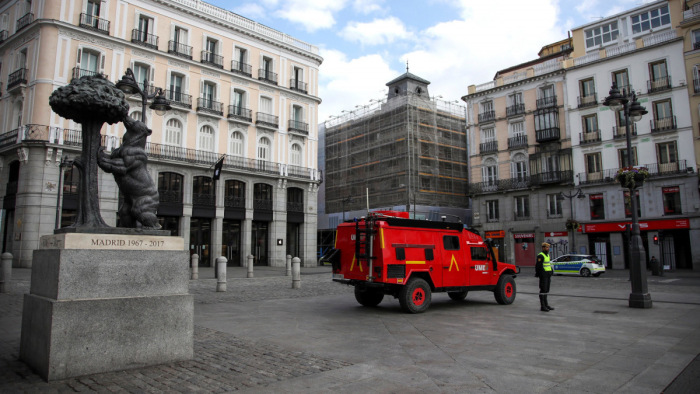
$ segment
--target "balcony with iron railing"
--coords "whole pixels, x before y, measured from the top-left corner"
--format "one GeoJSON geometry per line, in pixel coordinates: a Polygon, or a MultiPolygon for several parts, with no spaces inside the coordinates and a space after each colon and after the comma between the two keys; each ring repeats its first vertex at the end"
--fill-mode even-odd
{"type": "Polygon", "coordinates": [[[252,122],[252,110],[246,108],[241,106],[233,105],[228,105],[228,113],[227,118],[232,119],[248,122],[252,122]]]}
{"type": "Polygon", "coordinates": [[[34,21],[34,14],[30,12],[26,14],[17,20],[17,27],[15,32],[17,32],[24,28],[30,24],[34,21]]]}
{"type": "Polygon", "coordinates": [[[201,54],[201,63],[211,65],[215,67],[223,69],[223,56],[218,55],[212,52],[207,51],[202,49],[201,54]]]}
{"type": "Polygon", "coordinates": [[[166,98],[169,102],[171,106],[175,106],[183,108],[191,109],[192,105],[192,96],[188,94],[183,93],[179,91],[165,90],[164,94],[166,98]]]}
{"type": "MultiPolygon", "coordinates": [[[[690,174],[692,171],[692,167],[687,167],[687,160],[679,160],[679,161],[668,163],[654,163],[641,165],[641,167],[646,167],[649,173],[649,178],[654,178],[678,175],[690,174]]],[[[617,173],[620,168],[613,168],[611,169],[602,170],[599,172],[592,172],[580,173],[577,175],[580,184],[585,185],[593,184],[616,183],[617,182],[617,173]]]]}
{"type": "Polygon", "coordinates": [[[301,202],[288,201],[287,204],[287,211],[290,212],[303,212],[304,210],[304,204],[305,203],[301,202]]]}
{"type": "Polygon", "coordinates": [[[190,60],[192,60],[193,47],[173,40],[168,40],[168,53],[190,60]]]}
{"type": "Polygon", "coordinates": [[[220,116],[223,116],[223,102],[214,101],[209,99],[201,98],[197,98],[197,106],[196,110],[200,112],[208,113],[220,116]]]}
{"type": "Polygon", "coordinates": [[[192,193],[192,204],[199,206],[215,206],[215,195],[212,193],[192,193]]]}
{"type": "Polygon", "coordinates": [[[495,120],[495,113],[494,109],[489,111],[485,111],[481,113],[478,114],[478,122],[480,123],[487,122],[495,120]]]}
{"type": "Polygon", "coordinates": [[[580,145],[584,145],[589,144],[601,142],[601,134],[600,130],[591,130],[593,131],[589,131],[582,133],[580,133],[579,140],[580,145]]]}
{"type": "Polygon", "coordinates": [[[265,126],[277,129],[279,126],[279,117],[277,116],[261,112],[256,112],[256,122],[255,120],[256,125],[265,126]]]}
{"type": "Polygon", "coordinates": [[[657,119],[650,119],[650,128],[652,133],[658,133],[662,132],[673,131],[677,129],[676,116],[665,117],[667,118],[657,119]]]}
{"type": "Polygon", "coordinates": [[[109,35],[110,21],[91,14],[82,13],[80,14],[79,25],[80,27],[101,33],[109,35]]]}
{"type": "Polygon", "coordinates": [[[8,75],[8,79],[7,90],[8,92],[12,90],[17,87],[27,84],[28,74],[28,70],[25,68],[21,68],[13,72],[8,75]]]}
{"type": "Polygon", "coordinates": [[[277,74],[271,71],[264,69],[260,68],[258,74],[258,80],[260,80],[277,85],[278,78],[277,74]]]}
{"type": "Polygon", "coordinates": [[[83,69],[79,67],[74,67],[72,71],[72,79],[76,79],[85,76],[89,76],[102,75],[105,79],[109,78],[105,75],[99,72],[91,70],[83,69]]]}
{"type": "Polygon", "coordinates": [[[132,29],[131,41],[133,43],[157,50],[158,46],[159,37],[155,35],[149,33],[145,31],[142,31],[138,29],[132,29]]]}
{"type": "Polygon", "coordinates": [[[536,186],[544,185],[549,184],[564,184],[573,183],[573,171],[569,170],[562,170],[560,171],[549,171],[540,173],[530,174],[530,179],[531,185],[536,186]]]}
{"type": "Polygon", "coordinates": [[[479,144],[480,153],[482,154],[486,153],[497,152],[498,150],[498,141],[488,141],[479,144]]]}
{"type": "Polygon", "coordinates": [[[536,135],[536,142],[540,143],[547,142],[556,141],[560,140],[560,127],[551,127],[553,128],[548,128],[535,131],[536,135]]]}
{"type": "Polygon", "coordinates": [[[536,100],[536,105],[537,109],[539,109],[558,106],[557,105],[557,97],[558,96],[554,95],[552,96],[544,97],[536,100]]]}
{"type": "Polygon", "coordinates": [[[508,148],[510,149],[514,149],[522,147],[527,147],[528,143],[527,135],[521,135],[517,136],[511,137],[508,140],[508,148]]]}
{"type": "Polygon", "coordinates": [[[243,63],[232,59],[231,64],[231,72],[249,77],[252,77],[252,66],[249,64],[243,63]]]}
{"type": "Polygon", "coordinates": [[[309,124],[307,123],[295,120],[289,120],[288,129],[288,131],[303,135],[308,136],[309,132],[309,124]]]}
{"type": "Polygon", "coordinates": [[[662,77],[647,81],[648,94],[669,90],[672,88],[671,75],[662,77]]]}
{"type": "Polygon", "coordinates": [[[471,183],[469,185],[469,194],[482,194],[500,192],[512,190],[518,190],[527,189],[530,185],[530,176],[522,176],[514,178],[489,180],[485,182],[471,183]]]}
{"type": "MultiPolygon", "coordinates": [[[[613,126],[613,139],[626,139],[627,128],[623,125],[619,126],[613,126]]],[[[635,123],[631,123],[629,129],[630,127],[630,136],[635,137],[637,136],[637,126],[635,123]]]]}
{"type": "Polygon", "coordinates": [[[579,96],[578,99],[578,108],[583,108],[595,106],[598,104],[597,99],[597,93],[592,93],[592,94],[585,96],[579,96]]]}
{"type": "Polygon", "coordinates": [[[308,90],[307,89],[307,83],[304,82],[296,79],[290,79],[290,89],[296,91],[301,92],[306,94],[308,90]]]}
{"type": "Polygon", "coordinates": [[[158,191],[159,197],[159,201],[162,205],[163,203],[167,204],[183,204],[183,192],[176,190],[163,190],[159,189],[158,191]]]}
{"type": "Polygon", "coordinates": [[[224,207],[229,208],[245,208],[245,197],[235,196],[230,196],[228,195],[224,197],[224,207]]]}
{"type": "Polygon", "coordinates": [[[524,103],[520,103],[518,104],[514,104],[507,107],[506,108],[506,114],[508,117],[512,116],[516,116],[524,113],[525,111],[525,107],[524,103]]]}
{"type": "Polygon", "coordinates": [[[1,30],[0,33],[0,43],[4,42],[7,39],[8,35],[8,31],[6,30],[1,30]]]}
{"type": "Polygon", "coordinates": [[[272,211],[273,204],[273,200],[263,199],[254,199],[253,202],[253,206],[254,210],[268,211],[272,211]]]}

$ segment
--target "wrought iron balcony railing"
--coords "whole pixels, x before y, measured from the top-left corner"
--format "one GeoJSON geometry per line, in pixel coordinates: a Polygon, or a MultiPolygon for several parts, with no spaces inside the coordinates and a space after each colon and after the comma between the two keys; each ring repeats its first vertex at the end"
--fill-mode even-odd
{"type": "Polygon", "coordinates": [[[469,194],[480,194],[500,192],[511,190],[519,190],[528,188],[530,185],[530,176],[521,176],[521,177],[505,179],[499,179],[476,183],[469,183],[469,194]]]}
{"type": "Polygon", "coordinates": [[[164,94],[167,100],[170,102],[171,106],[176,106],[191,109],[192,105],[192,96],[188,94],[185,94],[179,91],[165,90],[164,94]]]}
{"type": "Polygon", "coordinates": [[[232,196],[225,196],[224,199],[224,207],[229,208],[245,208],[245,199],[244,197],[232,196]]]}
{"type": "Polygon", "coordinates": [[[89,29],[97,32],[109,35],[110,21],[91,14],[81,13],[80,15],[79,26],[83,28],[89,29]]]}
{"type": "Polygon", "coordinates": [[[294,202],[288,201],[287,204],[287,211],[290,212],[303,212],[304,210],[304,203],[302,202],[294,202]]]}
{"type": "Polygon", "coordinates": [[[307,123],[295,120],[289,120],[288,131],[299,133],[304,135],[308,135],[309,131],[309,124],[307,123]]]}
{"type": "Polygon", "coordinates": [[[169,190],[164,190],[158,189],[159,197],[159,203],[182,204],[183,202],[183,194],[181,191],[169,190]]]}
{"type": "Polygon", "coordinates": [[[480,149],[480,153],[484,153],[497,152],[498,150],[498,141],[487,141],[489,142],[480,143],[479,147],[480,149]]]}
{"type": "Polygon", "coordinates": [[[192,198],[192,205],[207,206],[215,206],[215,195],[211,193],[193,193],[192,198]]]}
{"type": "Polygon", "coordinates": [[[596,94],[595,92],[591,94],[586,96],[579,96],[578,99],[578,108],[583,108],[588,107],[595,106],[598,104],[597,99],[597,92],[596,94]]]}
{"type": "MultiPolygon", "coordinates": [[[[676,175],[688,174],[689,170],[686,160],[679,160],[679,161],[668,163],[659,163],[643,164],[642,167],[646,167],[648,170],[650,178],[662,177],[676,175]]],[[[580,184],[594,184],[613,183],[617,182],[617,173],[620,168],[614,168],[592,173],[579,173],[577,176],[579,179],[580,184]]]]}
{"type": "Polygon", "coordinates": [[[232,60],[231,63],[231,71],[238,74],[244,75],[248,77],[252,77],[252,66],[249,64],[243,63],[238,61],[232,60]]]}
{"type": "Polygon", "coordinates": [[[307,89],[307,83],[301,81],[296,79],[290,79],[290,89],[293,90],[301,92],[306,94],[308,90],[307,89]]]}
{"type": "Polygon", "coordinates": [[[551,171],[540,173],[534,174],[530,174],[530,180],[532,185],[536,186],[548,184],[564,184],[573,182],[573,171],[567,170],[562,171],[551,171]]]}
{"type": "Polygon", "coordinates": [[[232,119],[236,119],[248,122],[252,122],[252,110],[248,109],[244,107],[233,105],[228,105],[228,118],[232,119]]]}
{"type": "Polygon", "coordinates": [[[279,117],[277,116],[261,112],[256,112],[256,119],[255,124],[265,126],[276,128],[279,126],[279,117]]]}
{"type": "Polygon", "coordinates": [[[193,47],[173,40],[168,41],[168,53],[176,55],[187,59],[192,60],[192,55],[193,47]]]}
{"type": "MultiPolygon", "coordinates": [[[[626,139],[626,136],[627,130],[626,126],[613,126],[613,139],[626,139]]],[[[637,136],[637,126],[635,123],[631,123],[629,128],[630,130],[630,135],[633,136],[637,136]]]]}
{"type": "Polygon", "coordinates": [[[17,27],[15,32],[17,32],[24,28],[30,24],[34,21],[34,14],[30,12],[26,14],[19,19],[17,21],[17,27]]]}
{"type": "Polygon", "coordinates": [[[540,130],[536,130],[536,142],[540,143],[560,140],[560,131],[559,127],[554,127],[540,130]]]}
{"type": "Polygon", "coordinates": [[[201,50],[201,63],[206,64],[208,64],[223,69],[223,56],[218,55],[214,53],[205,50],[201,50]]]}
{"type": "Polygon", "coordinates": [[[558,96],[555,95],[551,96],[545,97],[538,99],[537,98],[536,105],[537,109],[547,108],[549,107],[553,107],[557,105],[557,97],[558,96]]]}
{"type": "Polygon", "coordinates": [[[26,68],[21,68],[8,75],[8,82],[7,89],[8,91],[17,86],[27,83],[27,79],[28,71],[26,68]]]}
{"type": "Polygon", "coordinates": [[[79,67],[74,67],[72,71],[72,79],[73,79],[79,78],[83,76],[87,76],[104,75],[102,76],[107,79],[109,78],[105,75],[99,72],[91,70],[82,69],[79,67]]]}
{"type": "Polygon", "coordinates": [[[527,135],[520,135],[518,136],[510,137],[508,140],[508,148],[511,149],[522,147],[526,147],[528,144],[527,135]]]}
{"type": "Polygon", "coordinates": [[[256,210],[272,211],[273,204],[273,200],[261,199],[254,199],[253,202],[253,208],[256,210]]]}
{"type": "Polygon", "coordinates": [[[525,106],[522,102],[518,104],[514,104],[506,108],[506,114],[508,117],[523,114],[525,111],[525,106]]]}
{"type": "Polygon", "coordinates": [[[158,49],[158,45],[159,37],[155,35],[147,33],[149,32],[143,31],[138,29],[132,29],[131,42],[147,47],[154,49],[158,49]]]}
{"type": "Polygon", "coordinates": [[[672,116],[660,119],[651,119],[650,124],[651,132],[654,133],[670,131],[677,129],[676,116],[672,116]]]}
{"type": "Polygon", "coordinates": [[[199,111],[209,113],[216,115],[223,116],[223,103],[221,102],[211,100],[203,98],[197,98],[197,106],[196,110],[199,111]]]}
{"type": "Polygon", "coordinates": [[[652,80],[648,80],[647,83],[648,92],[649,94],[662,91],[668,90],[672,88],[671,75],[662,77],[652,80]]]}
{"type": "Polygon", "coordinates": [[[277,85],[278,78],[277,74],[271,71],[263,69],[259,69],[258,75],[258,79],[263,81],[277,85]]]}
{"type": "Polygon", "coordinates": [[[579,140],[581,145],[594,143],[601,142],[601,134],[600,130],[592,130],[594,131],[583,132],[585,133],[580,133],[580,137],[579,140]]]}
{"type": "Polygon", "coordinates": [[[494,109],[489,111],[485,111],[481,113],[478,114],[478,122],[480,123],[484,122],[493,121],[495,118],[495,113],[494,109]]]}

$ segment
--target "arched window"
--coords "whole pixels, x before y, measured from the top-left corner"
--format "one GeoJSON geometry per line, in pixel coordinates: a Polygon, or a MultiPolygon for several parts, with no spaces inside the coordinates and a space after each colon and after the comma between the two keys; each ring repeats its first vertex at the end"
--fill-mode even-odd
{"type": "Polygon", "coordinates": [[[199,150],[214,152],[214,130],[210,125],[205,125],[200,129],[199,142],[199,150]]]}
{"type": "Polygon", "coordinates": [[[167,121],[166,126],[165,138],[164,143],[168,145],[181,146],[182,138],[182,124],[179,120],[175,119],[171,119],[167,121]]]}
{"type": "Polygon", "coordinates": [[[521,153],[517,153],[519,154],[514,155],[511,164],[511,178],[515,179],[519,181],[524,181],[528,174],[528,164],[526,156],[521,153]]]}
{"type": "Polygon", "coordinates": [[[302,164],[302,149],[300,145],[298,144],[293,144],[291,148],[290,163],[293,165],[297,166],[301,166],[302,164]]]}
{"type": "Polygon", "coordinates": [[[158,190],[160,203],[182,203],[183,199],[183,176],[179,174],[171,172],[162,172],[158,174],[158,190]]]}
{"type": "Polygon", "coordinates": [[[304,205],[303,200],[303,189],[291,187],[287,189],[287,210],[294,212],[303,212],[304,205]]]}
{"type": "Polygon", "coordinates": [[[244,182],[236,180],[227,180],[225,183],[225,198],[224,203],[225,207],[236,207],[245,208],[245,188],[246,184],[244,182]]]}
{"type": "Polygon", "coordinates": [[[491,158],[485,160],[482,169],[482,181],[488,185],[494,185],[498,178],[498,171],[497,164],[495,160],[491,158]]]}
{"type": "Polygon", "coordinates": [[[238,156],[243,156],[243,142],[244,138],[242,133],[238,131],[234,131],[231,135],[230,144],[229,150],[231,155],[238,156]]]}
{"type": "Polygon", "coordinates": [[[270,158],[270,148],[271,144],[269,139],[264,137],[259,140],[258,153],[257,158],[260,160],[268,161],[270,158]]]}
{"type": "Polygon", "coordinates": [[[139,110],[135,111],[133,111],[130,115],[131,118],[137,121],[141,121],[142,117],[142,112],[139,110]]]}

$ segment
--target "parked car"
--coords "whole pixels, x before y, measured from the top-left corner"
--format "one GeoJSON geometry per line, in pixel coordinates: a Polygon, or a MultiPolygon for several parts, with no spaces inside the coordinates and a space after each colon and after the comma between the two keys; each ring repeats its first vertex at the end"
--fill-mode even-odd
{"type": "Polygon", "coordinates": [[[597,277],[605,272],[605,267],[597,256],[589,255],[567,254],[551,260],[551,263],[555,274],[575,274],[587,277],[592,275],[597,277]]]}

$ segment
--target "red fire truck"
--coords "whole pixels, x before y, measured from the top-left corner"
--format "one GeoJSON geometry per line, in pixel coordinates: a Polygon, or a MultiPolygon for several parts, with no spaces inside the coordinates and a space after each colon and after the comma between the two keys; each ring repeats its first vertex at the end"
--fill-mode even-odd
{"type": "Polygon", "coordinates": [[[399,299],[402,310],[411,313],[424,312],[430,306],[432,292],[447,292],[452,300],[464,300],[468,291],[481,290],[492,291],[498,304],[512,304],[516,295],[516,285],[514,279],[520,270],[515,265],[498,262],[490,244],[484,241],[477,232],[468,229],[461,223],[414,220],[399,216],[406,213],[372,212],[365,218],[340,224],[337,229],[335,247],[321,259],[332,264],[333,281],[354,286],[356,299],[361,305],[370,307],[377,306],[387,294],[399,299]]]}

